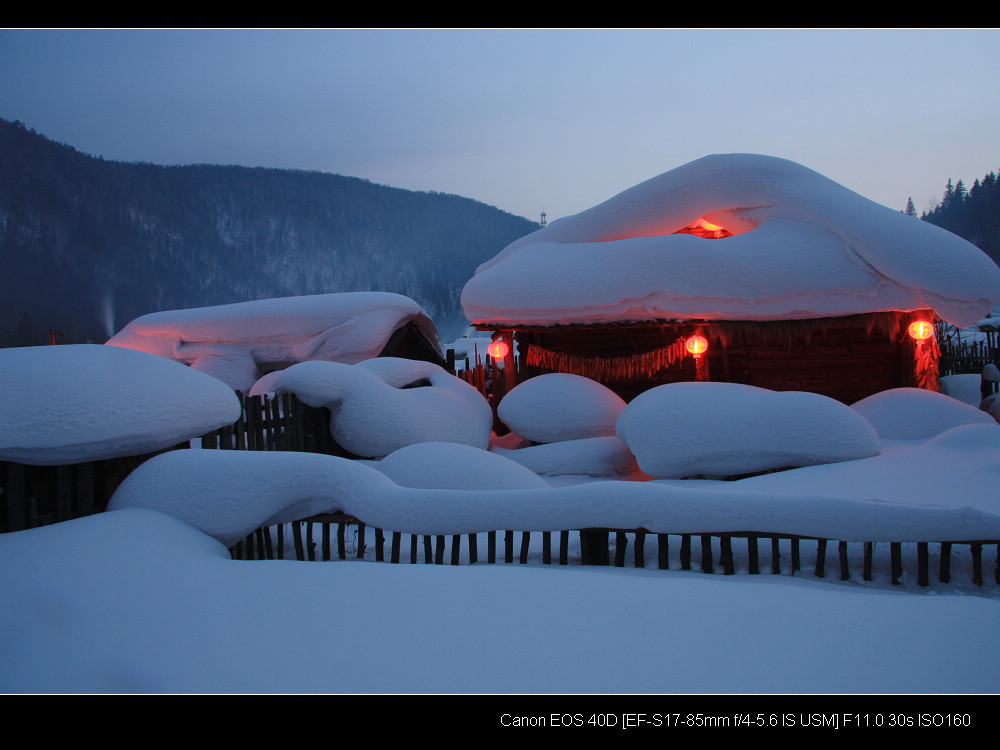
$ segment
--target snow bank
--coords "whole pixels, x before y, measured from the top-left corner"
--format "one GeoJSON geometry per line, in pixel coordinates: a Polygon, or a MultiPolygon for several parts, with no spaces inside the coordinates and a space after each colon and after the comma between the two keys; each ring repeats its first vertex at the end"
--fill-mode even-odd
{"type": "Polygon", "coordinates": [[[734,383],[685,382],[660,385],[641,394],[626,407],[617,423],[618,435],[634,454],[641,470],[650,476],[667,479],[701,475],[730,476],[771,469],[850,460],[876,455],[881,450],[877,434],[868,422],[849,407],[825,396],[804,392],[780,392],[734,383]]]}
{"type": "Polygon", "coordinates": [[[998,601],[981,596],[901,595],[899,591],[856,590],[803,576],[709,576],[673,570],[516,565],[393,565],[351,561],[293,564],[283,561],[232,561],[222,545],[164,514],[138,510],[108,513],[0,536],[0,569],[18,571],[0,578],[0,689],[3,693],[324,694],[680,694],[995,693],[1000,651],[992,646],[1000,626],[998,601]]]}
{"type": "Polygon", "coordinates": [[[941,393],[974,407],[978,408],[982,401],[982,394],[981,390],[982,376],[975,374],[942,375],[939,379],[941,393]]]}
{"type": "Polygon", "coordinates": [[[488,449],[493,416],[489,404],[475,388],[432,363],[388,357],[382,357],[353,365],[321,361],[304,362],[266,375],[251,388],[250,395],[291,392],[309,406],[330,408],[331,414],[331,433],[338,444],[355,455],[370,458],[383,457],[402,447],[416,443],[438,441],[460,443],[483,449],[488,449]]]}
{"type": "Polygon", "coordinates": [[[405,296],[384,292],[348,292],[342,293],[259,300],[212,307],[151,313],[134,320],[108,341],[110,345],[140,350],[185,363],[223,380],[236,390],[246,391],[254,384],[260,364],[324,360],[353,364],[379,355],[394,332],[412,321],[432,346],[443,356],[440,339],[434,324],[418,304],[405,296]]]}
{"type": "Polygon", "coordinates": [[[1000,511],[1000,499],[995,491],[1000,484],[1000,425],[993,424],[968,424],[950,429],[925,442],[888,449],[880,455],[855,461],[807,467],[748,478],[735,482],[720,482],[715,484],[722,492],[770,492],[780,494],[820,494],[832,491],[844,499],[876,499],[914,509],[950,506],[971,516],[980,511],[996,514],[1000,511]]]}
{"type": "Polygon", "coordinates": [[[988,414],[975,407],[943,394],[916,388],[899,388],[877,393],[857,402],[850,407],[866,419],[883,439],[928,439],[956,427],[971,424],[990,424],[996,426],[995,420],[988,414]]]}
{"type": "Polygon", "coordinates": [[[546,325],[637,320],[706,319],[772,320],[838,316],[876,311],[930,308],[955,325],[968,325],[982,319],[1000,298],[1000,270],[979,248],[942,229],[873,202],[794,162],[758,154],[710,155],[646,181],[582,213],[560,219],[515,242],[479,268],[463,290],[462,305],[472,323],[546,325]],[[675,233],[702,218],[725,228],[735,236],[715,240],[675,233]]]}
{"type": "Polygon", "coordinates": [[[414,488],[469,489],[547,489],[547,483],[531,470],[501,455],[481,449],[454,443],[427,442],[408,446],[393,452],[373,466],[401,486],[414,488]]]}
{"type": "Polygon", "coordinates": [[[551,373],[530,378],[513,388],[501,401],[498,407],[498,416],[513,432],[533,442],[546,443],[615,435],[615,424],[625,405],[625,401],[605,386],[593,380],[573,374],[551,373]]]}
{"type": "MultiPolygon", "coordinates": [[[[127,477],[110,500],[109,509],[144,508],[170,514],[230,546],[260,526],[288,522],[319,513],[342,511],[378,528],[412,534],[462,534],[504,529],[536,531],[588,528],[644,528],[654,533],[694,533],[745,530],[856,541],[922,541],[1000,539],[1000,503],[994,491],[1000,474],[999,427],[987,434],[957,430],[984,430],[986,426],[974,425],[949,432],[919,449],[898,449],[894,464],[857,461],[838,464],[837,482],[827,482],[815,493],[740,482],[644,482],[600,481],[540,489],[430,489],[401,487],[379,471],[363,463],[316,453],[177,450],[147,460],[127,477]],[[962,473],[961,494],[942,490],[940,477],[962,473]],[[891,481],[901,472],[924,477],[904,484],[891,481]],[[861,481],[874,474],[884,479],[871,488],[861,481]],[[957,473],[955,460],[962,455],[970,458],[957,473]],[[924,460],[926,467],[910,465],[911,456],[924,460]]],[[[803,468],[771,476],[797,475],[803,468]]]]}
{"type": "Polygon", "coordinates": [[[491,451],[519,464],[542,476],[561,476],[572,475],[596,477],[612,477],[633,474],[638,470],[635,458],[624,443],[616,435],[563,441],[511,449],[495,446],[491,447],[491,451]]]}
{"type": "Polygon", "coordinates": [[[0,349],[0,391],[5,396],[0,404],[0,459],[35,465],[57,465],[136,455],[167,448],[237,421],[242,410],[234,392],[223,383],[180,364],[139,351],[99,345],[68,345],[0,349]]]}

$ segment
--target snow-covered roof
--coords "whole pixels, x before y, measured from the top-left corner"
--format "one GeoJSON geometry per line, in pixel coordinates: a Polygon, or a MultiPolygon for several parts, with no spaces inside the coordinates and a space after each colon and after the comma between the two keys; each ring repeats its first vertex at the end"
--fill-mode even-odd
{"type": "Polygon", "coordinates": [[[174,362],[139,351],[99,345],[67,345],[0,349],[0,459],[33,465],[59,465],[141,454],[167,448],[237,421],[242,409],[234,392],[220,381],[174,362]]]}
{"type": "Polygon", "coordinates": [[[396,331],[412,321],[434,349],[443,356],[441,341],[434,323],[417,303],[405,296],[386,292],[346,292],[340,293],[268,299],[202,308],[156,312],[137,318],[109,340],[106,344],[145,351],[185,363],[221,378],[232,386],[245,390],[257,380],[256,365],[322,360],[352,364],[378,356],[396,331]]]}
{"type": "Polygon", "coordinates": [[[462,304],[467,317],[475,324],[552,325],[657,320],[772,320],[828,317],[879,311],[932,309],[946,321],[965,326],[982,318],[1000,298],[1000,268],[976,246],[936,226],[878,204],[797,163],[775,157],[747,154],[710,155],[655,177],[581,213],[560,219],[514,242],[479,268],[463,289],[462,304]],[[711,240],[681,231],[703,219],[733,235],[711,240]]]}

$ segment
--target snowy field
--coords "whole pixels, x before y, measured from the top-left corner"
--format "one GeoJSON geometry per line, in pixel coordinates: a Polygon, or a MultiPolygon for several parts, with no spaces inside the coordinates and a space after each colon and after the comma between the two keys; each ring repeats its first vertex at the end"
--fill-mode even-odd
{"type": "Polygon", "coordinates": [[[772,693],[995,693],[1000,672],[1000,599],[995,585],[977,595],[964,586],[925,592],[768,574],[725,576],[676,571],[519,565],[433,566],[364,562],[233,561],[223,545],[180,521],[153,511],[125,510],[6,536],[0,545],[2,568],[19,572],[0,583],[3,670],[0,685],[5,692],[224,693],[772,693]]]}
{"type": "Polygon", "coordinates": [[[625,527],[716,523],[751,510],[761,522],[813,523],[843,539],[870,523],[904,526],[914,539],[924,529],[931,539],[944,523],[957,535],[970,522],[976,530],[1000,522],[992,493],[1000,471],[999,428],[985,423],[952,426],[957,400],[944,416],[924,421],[924,429],[945,430],[934,438],[884,438],[892,447],[872,457],[806,467],[733,482],[705,479],[639,481],[560,475],[543,479],[499,454],[457,444],[429,443],[395,452],[381,461],[352,461],[311,454],[192,450],[167,453],[142,465],[119,490],[108,513],[0,537],[0,566],[18,574],[0,581],[0,687],[4,692],[113,693],[672,694],[993,694],[1000,674],[1000,587],[993,581],[993,548],[986,548],[984,586],[972,585],[968,555],[955,548],[951,585],[938,584],[934,558],[930,587],[916,586],[911,545],[907,545],[903,585],[891,585],[883,544],[873,581],[862,582],[856,557],[850,581],[840,581],[832,549],[825,579],[814,577],[815,548],[803,543],[802,572],[771,574],[768,545],[761,544],[761,575],[748,575],[745,547],[735,542],[737,576],[700,574],[697,544],[691,571],[655,569],[655,545],[647,543],[647,569],[540,565],[537,533],[529,564],[417,565],[374,562],[369,529],[367,560],[232,561],[227,546],[261,523],[286,521],[322,510],[342,509],[388,527],[415,533],[461,533],[490,528],[566,528],[570,519],[625,527]],[[483,481],[468,453],[507,465],[511,490],[422,489],[427,474],[465,488],[483,481]],[[866,501],[865,485],[879,478],[880,497],[896,491],[910,502],[866,501]]]}
{"type": "MultiPolygon", "coordinates": [[[[874,581],[864,582],[855,556],[850,580],[840,582],[835,547],[829,551],[826,578],[815,578],[815,548],[803,543],[801,573],[770,573],[769,545],[761,544],[761,575],[749,575],[744,544],[734,543],[737,575],[699,573],[697,542],[691,572],[672,568],[658,571],[651,539],[645,569],[540,564],[537,533],[529,564],[424,565],[378,563],[368,559],[236,561],[227,548],[257,527],[340,510],[381,528],[412,534],[467,534],[499,529],[540,531],[597,526],[685,532],[756,528],[852,541],[1000,538],[1000,428],[990,416],[955,397],[912,389],[887,392],[850,407],[807,394],[779,394],[725,383],[666,386],[627,406],[574,376],[537,379],[510,400],[504,414],[521,432],[554,441],[531,446],[514,433],[497,439],[465,384],[413,362],[384,358],[367,364],[305,363],[285,370],[282,379],[322,401],[332,390],[395,393],[394,431],[387,431],[378,408],[346,409],[339,439],[371,447],[369,461],[291,452],[178,450],[148,460],[126,479],[103,514],[0,536],[0,597],[0,691],[20,693],[774,694],[954,694],[995,692],[1000,671],[1000,588],[994,580],[995,546],[984,549],[984,586],[972,585],[968,546],[954,548],[951,585],[938,584],[933,556],[929,587],[916,586],[912,544],[906,546],[902,584],[890,584],[885,543],[878,544],[874,581]],[[697,404],[691,386],[706,392],[703,433],[691,432],[666,462],[655,458],[664,413],[697,404]],[[703,473],[738,474],[791,463],[799,467],[732,481],[703,473]],[[732,437],[733,422],[744,425],[744,438],[732,437]],[[395,445],[399,434],[410,434],[410,446],[395,445]],[[416,376],[430,385],[404,388],[416,376]]],[[[61,347],[0,353],[19,362],[21,396],[3,406],[5,423],[25,420],[28,445],[3,444],[4,455],[86,457],[134,445],[147,449],[197,435],[210,415],[222,425],[231,420],[231,392],[203,373],[152,355],[106,347],[61,347]],[[133,428],[124,436],[79,410],[77,433],[48,431],[46,417],[65,425],[65,406],[51,395],[60,389],[78,409],[103,386],[127,403],[148,371],[164,393],[199,393],[197,418],[161,398],[162,412],[116,416],[133,428]],[[62,384],[40,377],[42,371],[62,373],[62,384]]],[[[964,378],[953,382],[954,391],[974,394],[964,378]]]]}

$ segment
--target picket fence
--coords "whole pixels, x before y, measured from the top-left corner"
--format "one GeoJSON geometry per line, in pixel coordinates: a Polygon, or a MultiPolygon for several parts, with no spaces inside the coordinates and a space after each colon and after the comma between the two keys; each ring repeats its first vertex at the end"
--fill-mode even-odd
{"type": "MultiPolygon", "coordinates": [[[[996,553],[992,581],[1000,585],[1000,540],[849,542],[755,531],[706,530],[697,534],[652,533],[645,529],[566,529],[541,532],[502,530],[462,535],[448,535],[415,535],[367,526],[364,520],[338,513],[309,517],[290,524],[257,529],[230,549],[234,560],[287,559],[306,561],[357,558],[393,563],[466,565],[488,563],[612,565],[686,570],[699,569],[704,573],[795,574],[810,570],[817,578],[827,577],[827,558],[834,555],[841,581],[860,570],[863,581],[872,581],[877,562],[887,566],[892,583],[902,583],[905,568],[915,569],[917,585],[928,586],[935,562],[938,582],[952,581],[952,561],[956,551],[967,547],[972,582],[979,586],[985,585],[984,556],[989,548],[996,553]],[[815,544],[815,558],[801,549],[815,544]]],[[[1,461],[0,532],[31,528],[103,511],[115,489],[134,468],[155,454],[68,466],[40,467],[1,461]]],[[[243,414],[234,424],[206,434],[198,441],[202,449],[307,451],[356,458],[334,442],[329,429],[330,411],[302,404],[292,393],[270,398],[239,396],[243,414]]],[[[474,385],[486,385],[481,364],[464,377],[474,385]]],[[[186,443],[167,450],[189,448],[186,443]]]]}

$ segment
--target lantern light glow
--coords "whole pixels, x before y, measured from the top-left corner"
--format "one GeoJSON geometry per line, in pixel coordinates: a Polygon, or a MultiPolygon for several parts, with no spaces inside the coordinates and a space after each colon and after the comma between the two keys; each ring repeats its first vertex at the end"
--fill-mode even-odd
{"type": "Polygon", "coordinates": [[[924,320],[918,320],[911,323],[908,328],[908,334],[917,341],[922,341],[931,338],[934,334],[934,327],[932,323],[924,320]]]}
{"type": "Polygon", "coordinates": [[[695,357],[700,357],[708,348],[708,341],[704,336],[697,334],[688,338],[685,343],[685,349],[695,357]]]}
{"type": "Polygon", "coordinates": [[[487,350],[489,355],[495,360],[503,360],[507,355],[509,351],[509,347],[503,340],[498,339],[491,342],[487,350]]]}

